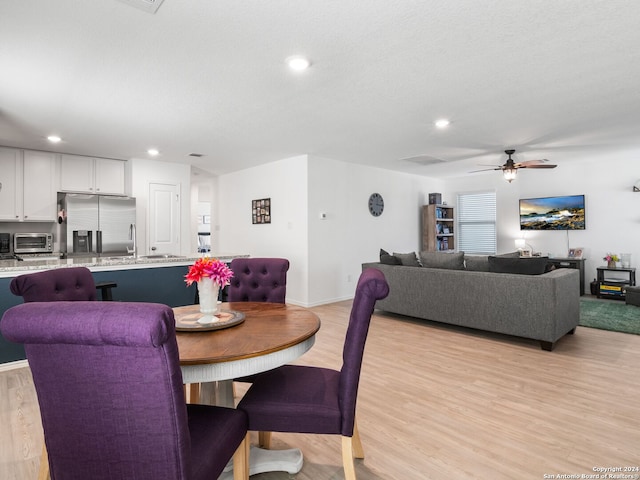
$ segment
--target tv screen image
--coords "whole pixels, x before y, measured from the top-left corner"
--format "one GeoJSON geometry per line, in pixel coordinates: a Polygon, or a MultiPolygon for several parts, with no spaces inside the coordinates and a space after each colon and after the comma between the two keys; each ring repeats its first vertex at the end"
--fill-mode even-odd
{"type": "Polygon", "coordinates": [[[573,195],[524,199],[520,199],[519,204],[520,226],[521,230],[585,230],[585,195],[573,195]]]}

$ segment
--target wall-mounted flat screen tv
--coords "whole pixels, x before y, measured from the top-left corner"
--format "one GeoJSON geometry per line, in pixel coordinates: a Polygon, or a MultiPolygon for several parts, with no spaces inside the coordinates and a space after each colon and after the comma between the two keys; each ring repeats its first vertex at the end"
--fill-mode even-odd
{"type": "Polygon", "coordinates": [[[521,230],[585,230],[585,195],[573,195],[524,199],[520,199],[519,204],[520,226],[521,230]]]}

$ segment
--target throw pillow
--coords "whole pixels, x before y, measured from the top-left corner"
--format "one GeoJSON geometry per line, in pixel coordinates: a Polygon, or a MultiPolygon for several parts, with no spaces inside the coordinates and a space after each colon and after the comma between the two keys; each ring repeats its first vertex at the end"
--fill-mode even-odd
{"type": "Polygon", "coordinates": [[[460,270],[464,269],[464,252],[451,253],[422,251],[419,254],[421,263],[423,267],[445,269],[449,269],[460,270]]]}
{"type": "Polygon", "coordinates": [[[402,266],[410,266],[421,267],[416,256],[415,252],[407,253],[398,253],[394,252],[392,255],[400,259],[402,266]]]}
{"type": "Polygon", "coordinates": [[[545,273],[547,268],[548,258],[544,257],[519,258],[499,256],[489,256],[489,271],[496,273],[511,273],[520,274],[537,275],[545,273]]]}
{"type": "Polygon", "coordinates": [[[402,265],[402,263],[400,259],[390,254],[386,251],[382,249],[380,249],[380,263],[382,264],[395,265],[402,265]]]}
{"type": "Polygon", "coordinates": [[[489,257],[486,255],[464,255],[465,268],[466,270],[473,271],[489,272],[489,257]]]}

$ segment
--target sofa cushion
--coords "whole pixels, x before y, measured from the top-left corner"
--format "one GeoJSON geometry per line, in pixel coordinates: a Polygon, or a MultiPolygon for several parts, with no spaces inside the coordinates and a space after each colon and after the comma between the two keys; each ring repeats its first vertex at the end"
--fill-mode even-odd
{"type": "Polygon", "coordinates": [[[471,271],[476,271],[489,272],[489,259],[488,255],[465,255],[464,258],[465,265],[465,269],[471,271]]]}
{"type": "Polygon", "coordinates": [[[453,253],[437,252],[421,251],[419,254],[421,263],[423,267],[434,268],[458,270],[464,270],[464,252],[453,253]]]}
{"type": "Polygon", "coordinates": [[[419,267],[420,265],[416,256],[415,252],[407,253],[398,253],[394,252],[392,255],[400,259],[402,266],[414,266],[419,267]]]}
{"type": "Polygon", "coordinates": [[[520,258],[501,256],[489,256],[488,259],[490,272],[499,273],[509,273],[535,275],[542,274],[546,272],[548,261],[548,257],[540,257],[520,258]]]}
{"type": "Polygon", "coordinates": [[[402,264],[401,260],[397,257],[393,256],[383,249],[380,249],[380,263],[384,264],[393,265],[402,265],[402,264]]]}

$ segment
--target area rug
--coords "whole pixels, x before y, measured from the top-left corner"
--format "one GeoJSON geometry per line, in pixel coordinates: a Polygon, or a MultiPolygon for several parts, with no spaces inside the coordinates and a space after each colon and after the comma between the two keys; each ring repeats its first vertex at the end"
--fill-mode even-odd
{"type": "Polygon", "coordinates": [[[640,335],[640,307],[625,304],[623,301],[585,298],[580,298],[580,326],[640,335]]]}

